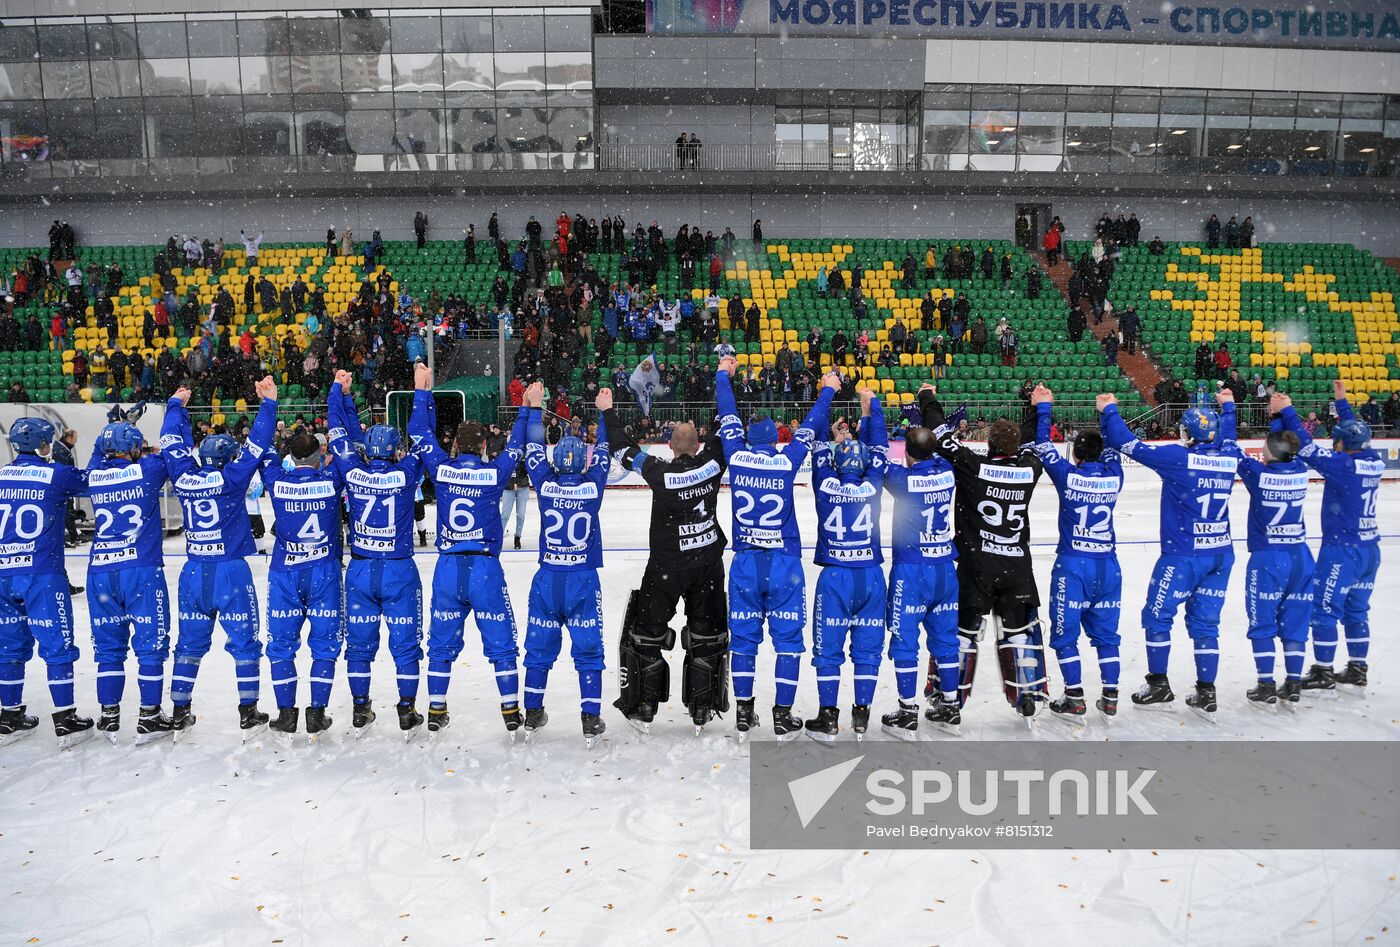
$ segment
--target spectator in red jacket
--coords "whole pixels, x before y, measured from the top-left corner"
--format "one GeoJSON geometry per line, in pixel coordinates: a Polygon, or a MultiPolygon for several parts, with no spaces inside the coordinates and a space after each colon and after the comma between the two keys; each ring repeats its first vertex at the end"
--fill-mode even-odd
{"type": "Polygon", "coordinates": [[[1229,352],[1227,343],[1222,342],[1214,356],[1214,361],[1217,377],[1221,379],[1227,378],[1232,366],[1232,360],[1229,352]]]}
{"type": "Polygon", "coordinates": [[[522,405],[525,386],[522,380],[518,376],[512,379],[508,387],[508,395],[513,406],[518,407],[522,405]]]}

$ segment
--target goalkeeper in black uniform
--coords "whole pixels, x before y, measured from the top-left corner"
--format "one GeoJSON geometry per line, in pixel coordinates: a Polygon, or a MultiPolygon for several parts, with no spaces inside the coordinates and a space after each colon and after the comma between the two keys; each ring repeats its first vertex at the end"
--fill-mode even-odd
{"type": "Polygon", "coordinates": [[[676,633],[668,626],[683,598],[686,622],[680,634],[685,654],[681,696],[698,731],[713,717],[728,710],[728,627],[723,555],[727,539],[716,517],[716,505],[726,461],[717,436],[701,442],[695,426],[687,422],[676,426],[669,441],[674,457],[668,461],[644,453],[627,434],[611,408],[603,416],[614,457],[625,467],[639,473],[651,487],[650,556],[640,587],[629,598],[620,645],[621,694],[615,705],[636,729],[646,732],[660,704],[669,698],[669,667],[662,652],[674,648],[676,633]]]}
{"type": "Polygon", "coordinates": [[[977,453],[957,441],[956,431],[966,412],[962,408],[947,417],[932,385],[925,385],[918,395],[924,426],[934,431],[937,452],[953,465],[956,480],[955,543],[958,553],[960,662],[959,704],[946,703],[935,690],[925,718],[947,727],[960,725],[960,708],[970,693],[975,672],[978,642],[982,636],[986,617],[991,614],[996,631],[997,651],[1007,700],[1022,716],[1031,717],[1048,694],[1042,633],[1036,611],[1040,604],[1030,557],[1028,506],[1044,467],[1033,449],[1035,415],[1029,411],[1021,424],[999,418],[990,429],[987,455],[977,453]]]}

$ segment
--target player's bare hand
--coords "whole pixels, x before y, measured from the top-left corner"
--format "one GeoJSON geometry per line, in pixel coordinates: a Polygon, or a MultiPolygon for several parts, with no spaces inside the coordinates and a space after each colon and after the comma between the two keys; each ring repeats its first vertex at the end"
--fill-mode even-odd
{"type": "Polygon", "coordinates": [[[433,374],[426,364],[420,362],[415,365],[415,386],[416,390],[429,391],[433,388],[433,374]]]}
{"type": "Polygon", "coordinates": [[[937,394],[937,388],[935,385],[926,382],[920,386],[920,393],[927,391],[936,396],[937,394]]]}
{"type": "Polygon", "coordinates": [[[543,401],[544,389],[543,382],[536,381],[527,387],[524,396],[524,402],[527,407],[536,408],[540,407],[543,401]]]}
{"type": "Polygon", "coordinates": [[[839,391],[841,387],[842,383],[840,375],[835,370],[827,373],[823,376],[822,383],[823,387],[835,391],[839,391]]]}
{"type": "Polygon", "coordinates": [[[1033,405],[1038,405],[1043,403],[1048,404],[1053,403],[1053,394],[1051,390],[1043,384],[1035,386],[1031,393],[1030,400],[1033,405]]]}
{"type": "Polygon", "coordinates": [[[351,374],[348,370],[343,369],[336,371],[335,380],[341,387],[343,392],[349,392],[352,384],[352,378],[351,374]]]}
{"type": "Polygon", "coordinates": [[[173,393],[172,397],[183,405],[187,405],[192,395],[191,389],[182,386],[173,393]]]}
{"type": "Polygon", "coordinates": [[[737,359],[732,356],[726,356],[720,360],[718,367],[718,371],[723,372],[733,378],[736,372],[738,363],[737,359]]]}
{"type": "Polygon", "coordinates": [[[864,415],[869,415],[872,403],[877,393],[868,385],[862,384],[857,391],[864,415]]]}
{"type": "Polygon", "coordinates": [[[1108,393],[1097,395],[1095,400],[1096,410],[1101,413],[1110,405],[1117,405],[1116,395],[1108,393]]]}
{"type": "Polygon", "coordinates": [[[255,383],[255,392],[260,399],[275,401],[277,398],[277,387],[271,376],[269,375],[255,383]]]}
{"type": "Polygon", "coordinates": [[[1272,415],[1281,413],[1286,408],[1291,407],[1291,397],[1281,392],[1276,392],[1270,399],[1269,406],[1270,414],[1272,415]]]}
{"type": "Polygon", "coordinates": [[[595,407],[600,411],[605,411],[610,410],[613,406],[613,391],[609,388],[601,388],[595,398],[595,407]]]}
{"type": "Polygon", "coordinates": [[[1222,387],[1216,394],[1216,400],[1220,405],[1231,404],[1235,402],[1233,391],[1227,387],[1222,387]]]}
{"type": "Polygon", "coordinates": [[[1334,398],[1339,400],[1347,398],[1346,384],[1341,378],[1334,379],[1332,387],[1334,398]]]}

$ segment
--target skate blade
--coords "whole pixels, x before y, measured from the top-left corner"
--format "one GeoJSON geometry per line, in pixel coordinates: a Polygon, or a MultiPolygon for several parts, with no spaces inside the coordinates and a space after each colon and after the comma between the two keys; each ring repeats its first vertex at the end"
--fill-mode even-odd
{"type": "Polygon", "coordinates": [[[1247,704],[1260,713],[1278,713],[1280,701],[1276,699],[1273,701],[1261,701],[1251,700],[1247,698],[1247,704]]]}
{"type": "Polygon", "coordinates": [[[114,746],[118,744],[119,741],[120,731],[102,731],[104,736],[106,737],[110,744],[114,746]]]}
{"type": "Polygon", "coordinates": [[[1112,727],[1117,719],[1117,714],[1108,714],[1099,709],[1095,708],[1095,712],[1098,718],[1105,726],[1112,727]]]}
{"type": "Polygon", "coordinates": [[[1175,713],[1177,708],[1174,700],[1171,701],[1159,702],[1147,704],[1143,704],[1132,702],[1132,707],[1137,710],[1155,713],[1175,713]]]}
{"type": "Polygon", "coordinates": [[[918,730],[911,730],[882,723],[881,728],[882,732],[897,739],[905,741],[913,741],[917,740],[918,730]]]}
{"type": "Polygon", "coordinates": [[[868,731],[853,731],[856,742],[863,742],[868,731]]]}
{"type": "Polygon", "coordinates": [[[1317,700],[1330,701],[1339,699],[1338,689],[1304,689],[1302,693],[1304,697],[1310,697],[1317,700]]]}
{"type": "MultiPolygon", "coordinates": [[[[1081,729],[1085,726],[1087,713],[1078,715],[1057,713],[1051,710],[1045,717],[1045,718],[1053,721],[1062,726],[1074,729],[1081,729]]],[[[1034,718],[1026,718],[1029,720],[1034,718]]]]}
{"type": "Polygon", "coordinates": [[[511,745],[515,745],[519,742],[520,732],[520,727],[513,730],[506,730],[508,741],[511,745]]]}
{"type": "Polygon", "coordinates": [[[584,738],[586,750],[591,750],[597,745],[604,741],[605,738],[603,734],[592,736],[585,736],[584,738]]]}
{"type": "Polygon", "coordinates": [[[1195,715],[1201,719],[1213,725],[1217,724],[1216,716],[1215,712],[1208,711],[1187,705],[1189,710],[1195,715]]]}
{"type": "Polygon", "coordinates": [[[143,733],[137,732],[134,745],[138,746],[142,746],[150,744],[167,737],[173,738],[176,732],[173,730],[162,730],[143,733]]]}
{"type": "Polygon", "coordinates": [[[776,735],[777,742],[785,743],[795,741],[803,734],[803,730],[799,729],[776,735]]]}
{"type": "Polygon", "coordinates": [[[532,729],[528,728],[524,728],[524,740],[527,745],[531,743],[536,735],[542,728],[538,728],[532,729]]]}
{"type": "Polygon", "coordinates": [[[830,734],[817,731],[813,731],[807,730],[805,734],[818,743],[827,745],[834,744],[837,738],[837,734],[830,734]]]}
{"type": "Polygon", "coordinates": [[[650,722],[628,717],[625,718],[630,726],[639,733],[644,734],[649,734],[651,725],[650,722]]]}
{"type": "Polygon", "coordinates": [[[951,724],[940,722],[936,722],[926,721],[927,724],[937,730],[949,736],[961,738],[962,732],[960,724],[951,724]]]}
{"type": "Polygon", "coordinates": [[[425,733],[425,728],[420,724],[403,731],[403,738],[405,743],[410,743],[414,742],[420,734],[425,733]]]}
{"type": "Polygon", "coordinates": [[[260,741],[269,731],[269,726],[265,723],[261,723],[249,728],[241,730],[242,737],[241,742],[245,745],[251,742],[260,741]]]}
{"type": "Polygon", "coordinates": [[[6,735],[0,736],[0,748],[8,747],[34,732],[38,727],[25,729],[18,730],[6,735]]]}
{"type": "Polygon", "coordinates": [[[1364,698],[1366,691],[1366,687],[1359,685],[1338,683],[1334,693],[1338,695],[1345,695],[1350,698],[1364,698]]]}
{"type": "Polygon", "coordinates": [[[93,736],[95,727],[62,736],[58,738],[59,746],[61,751],[68,751],[85,742],[93,736]]]}
{"type": "Polygon", "coordinates": [[[178,744],[184,742],[188,739],[188,737],[194,726],[188,726],[181,730],[172,730],[172,744],[178,744]]]}
{"type": "Polygon", "coordinates": [[[1279,713],[1285,712],[1289,714],[1297,714],[1299,711],[1299,706],[1300,702],[1285,700],[1279,700],[1279,713]]]}

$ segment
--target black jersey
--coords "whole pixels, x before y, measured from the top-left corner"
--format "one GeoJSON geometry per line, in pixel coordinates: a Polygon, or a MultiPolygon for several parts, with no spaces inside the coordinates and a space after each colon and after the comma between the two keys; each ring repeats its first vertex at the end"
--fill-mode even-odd
{"type": "Polygon", "coordinates": [[[651,563],[656,566],[684,569],[708,565],[721,561],[727,540],[716,515],[717,500],[725,467],[723,451],[717,436],[704,439],[697,455],[664,460],[646,453],[628,437],[613,410],[603,414],[610,444],[617,445],[614,455],[624,467],[639,473],[652,489],[652,508],[650,524],[651,563]]]}
{"type": "Polygon", "coordinates": [[[937,452],[953,465],[956,485],[955,522],[955,542],[960,556],[996,557],[991,560],[1006,563],[1023,562],[1028,569],[1030,564],[1028,509],[1033,491],[1043,471],[1042,463],[1035,453],[1028,419],[1023,419],[1020,451],[1015,456],[994,458],[976,452],[960,443],[953,428],[946,423],[942,406],[930,391],[919,395],[924,424],[934,432],[937,452]]]}

